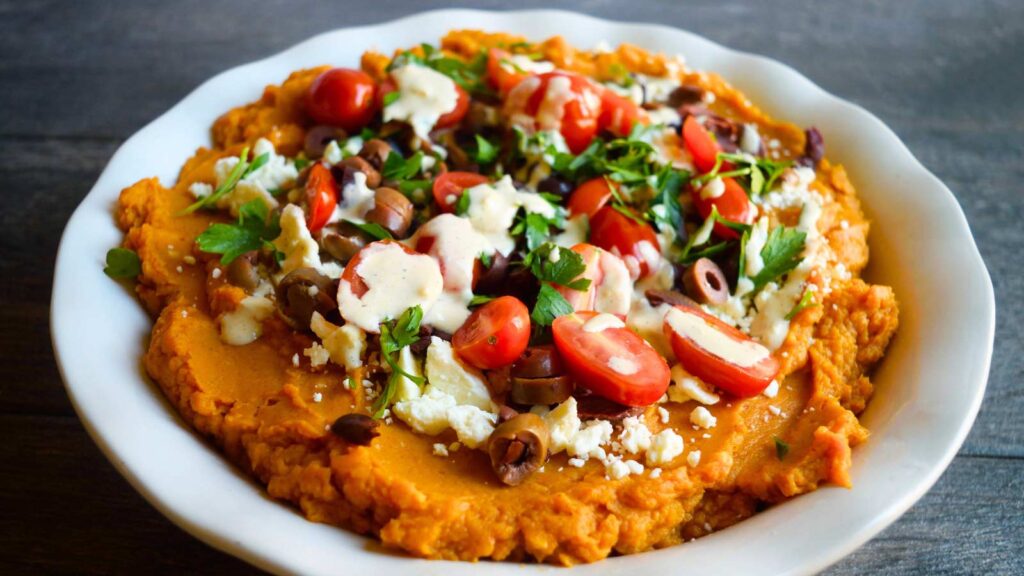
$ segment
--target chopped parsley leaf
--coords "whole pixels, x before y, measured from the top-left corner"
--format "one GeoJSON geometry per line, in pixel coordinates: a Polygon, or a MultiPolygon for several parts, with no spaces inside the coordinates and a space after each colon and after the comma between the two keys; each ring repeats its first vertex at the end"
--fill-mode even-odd
{"type": "Polygon", "coordinates": [[[270,242],[280,234],[280,228],[276,217],[268,219],[268,208],[261,200],[253,200],[239,207],[239,221],[235,224],[215,223],[210,226],[195,239],[199,247],[203,252],[221,254],[221,263],[227,265],[239,256],[247,252],[260,249],[265,246],[273,247],[270,242]]]}
{"type": "Polygon", "coordinates": [[[384,95],[382,100],[384,108],[392,104],[400,98],[400,92],[396,90],[388,93],[384,95]]]}
{"type": "Polygon", "coordinates": [[[806,233],[793,228],[778,226],[770,231],[766,242],[761,252],[761,257],[764,263],[763,268],[751,279],[754,285],[754,290],[758,291],[768,283],[796,268],[801,261],[800,254],[804,251],[806,233]]]}
{"type": "Polygon", "coordinates": [[[531,319],[537,326],[548,326],[558,317],[566,314],[570,314],[574,311],[572,306],[568,302],[549,282],[543,282],[538,293],[536,303],[531,314],[531,319]]]}
{"type": "Polygon", "coordinates": [[[419,339],[419,331],[423,315],[422,308],[418,305],[404,311],[397,320],[380,323],[380,341],[381,355],[390,368],[391,372],[380,394],[373,403],[373,417],[378,419],[383,417],[385,411],[393,400],[398,384],[399,378],[404,377],[421,386],[426,380],[422,377],[413,375],[406,372],[398,365],[398,355],[401,349],[414,343],[419,339]]]}
{"type": "Polygon", "coordinates": [[[781,461],[787,456],[790,450],[790,445],[776,436],[777,437],[773,437],[775,445],[777,458],[781,461]]]}
{"type": "Polygon", "coordinates": [[[482,305],[494,300],[495,300],[495,297],[483,295],[474,295],[468,304],[468,307],[474,307],[482,305]]]}
{"type": "Polygon", "coordinates": [[[530,252],[524,260],[524,264],[529,268],[536,278],[542,282],[549,282],[580,291],[588,289],[591,282],[588,278],[578,278],[586,270],[586,266],[579,254],[569,249],[547,242],[530,252]],[[556,260],[552,262],[551,255],[555,251],[559,252],[556,260]]]}
{"type": "Polygon", "coordinates": [[[461,216],[467,213],[470,207],[471,197],[464,189],[459,195],[454,206],[454,211],[456,215],[461,216]]]}
{"type": "Polygon", "coordinates": [[[479,134],[475,134],[476,144],[476,149],[473,153],[474,160],[477,164],[484,165],[492,163],[497,159],[499,152],[499,148],[483,137],[479,134]]]}
{"type": "Polygon", "coordinates": [[[384,180],[401,181],[410,179],[420,172],[422,165],[423,154],[420,150],[407,159],[403,158],[402,155],[392,150],[389,154],[382,168],[382,176],[384,180]]]}
{"type": "Polygon", "coordinates": [[[806,289],[801,298],[794,306],[785,317],[787,321],[791,320],[804,310],[818,305],[814,297],[814,292],[806,289]]]}
{"type": "Polygon", "coordinates": [[[141,273],[141,261],[138,255],[132,250],[119,247],[110,249],[106,255],[106,265],[103,271],[108,276],[114,279],[136,277],[141,273]]]}
{"type": "Polygon", "coordinates": [[[344,222],[353,226],[359,229],[376,240],[389,240],[394,238],[389,231],[379,224],[371,222],[363,223],[359,223],[349,220],[344,220],[344,222]]]}

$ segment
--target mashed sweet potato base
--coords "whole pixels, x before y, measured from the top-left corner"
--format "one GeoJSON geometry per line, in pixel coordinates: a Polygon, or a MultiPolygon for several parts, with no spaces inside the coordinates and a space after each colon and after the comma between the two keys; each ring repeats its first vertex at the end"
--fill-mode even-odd
{"type": "MultiPolygon", "coordinates": [[[[155,179],[142,180],[121,192],[116,219],[126,234],[126,246],[138,252],[144,266],[136,291],[156,320],[145,361],[146,369],[182,416],[244,470],[266,485],[270,496],[296,505],[309,518],[378,537],[385,545],[427,558],[532,560],[567,565],[674,545],[742,521],[762,507],[829,484],[850,487],[851,448],[866,440],[869,433],[857,420],[873,392],[867,370],[881,358],[897,324],[897,305],[890,287],[868,285],[857,277],[867,261],[867,222],[843,168],[823,161],[813,187],[826,199],[819,230],[853,278],[831,280],[832,290],[819,305],[799,313],[779,354],[786,376],[778,397],[725,401],[709,408],[719,421],[707,439],[686,420],[695,404],[665,404],[672,418],[664,425],[651,406],[645,419],[654,434],[669,425],[682,435],[688,450],[701,450],[700,464],[690,468],[680,457],[656,479],[647,474],[609,481],[601,464],[591,461],[582,468],[567,467],[565,454],[555,456],[525,484],[510,488],[495,480],[484,452],[464,449],[442,458],[431,454],[434,442],[454,442],[454,436],[424,437],[399,423],[381,427],[382,433],[369,447],[351,447],[325,430],[338,416],[364,407],[361,389],[347,390],[338,367],[312,369],[301,352],[312,342],[273,317],[265,323],[262,339],[242,347],[222,343],[216,317],[236,306],[245,293],[215,277],[216,260],[194,248],[194,239],[215,217],[203,214],[175,215],[192,201],[187,188],[197,180],[211,180],[214,161],[266,136],[284,155],[301,151],[304,134],[301,95],[323,67],[293,73],[281,86],[268,86],[260,100],[225,113],[213,126],[213,149],[201,148],[183,166],[176,186],[167,189],[155,179]],[[776,456],[775,437],[791,447],[783,460],[776,456]],[[779,407],[782,416],[768,413],[769,404],[779,407]],[[314,391],[322,394],[322,402],[309,401],[314,391]]],[[[803,134],[796,126],[771,120],[715,75],[677,70],[670,59],[629,46],[598,55],[579,52],[557,37],[537,45],[557,66],[603,77],[621,68],[653,75],[673,73],[718,95],[714,108],[757,124],[765,138],[775,138],[793,155],[803,147],[803,134]]],[[[443,49],[468,56],[484,46],[523,39],[463,30],[443,39],[443,49]]],[[[363,69],[380,77],[390,57],[370,52],[363,56],[363,69]]]]}

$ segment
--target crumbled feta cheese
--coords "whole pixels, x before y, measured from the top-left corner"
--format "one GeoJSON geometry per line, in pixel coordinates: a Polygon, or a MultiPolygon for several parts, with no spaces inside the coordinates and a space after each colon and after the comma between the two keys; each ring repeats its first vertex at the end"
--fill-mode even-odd
{"type": "Polygon", "coordinates": [[[555,454],[566,449],[580,430],[582,424],[577,414],[577,403],[575,398],[570,397],[554,409],[541,416],[547,425],[550,437],[549,452],[555,454]]]}
{"type": "MultiPolygon", "coordinates": [[[[237,182],[233,190],[217,200],[217,208],[228,208],[233,216],[237,216],[241,206],[252,200],[261,200],[269,210],[274,210],[280,205],[270,191],[278,189],[297,178],[298,173],[293,164],[286,157],[277,154],[272,143],[264,138],[259,138],[253,148],[249,160],[253,161],[266,153],[268,160],[260,167],[253,171],[237,182]]],[[[213,167],[218,187],[227,181],[230,173],[240,161],[238,157],[228,157],[219,159],[213,167]]]]}
{"type": "Polygon", "coordinates": [[[275,309],[273,302],[263,296],[248,296],[240,302],[235,310],[222,314],[220,320],[221,338],[225,343],[238,346],[248,344],[259,338],[262,333],[262,321],[272,315],[275,309]]]}
{"type": "Polygon", "coordinates": [[[313,342],[310,347],[303,350],[303,355],[310,359],[310,365],[313,367],[319,367],[325,365],[330,358],[329,352],[319,342],[313,342]]]}
{"type": "Polygon", "coordinates": [[[434,443],[433,446],[433,455],[441,457],[449,457],[449,452],[445,444],[441,443],[434,443]]]}
{"type": "Polygon", "coordinates": [[[497,419],[496,414],[482,410],[476,406],[466,405],[458,405],[448,409],[447,415],[449,426],[455,431],[460,442],[470,448],[476,448],[484,444],[494,430],[497,419]]]}
{"type": "Polygon", "coordinates": [[[695,467],[699,464],[701,457],[701,450],[693,450],[687,454],[686,460],[688,465],[691,467],[695,467]]]}
{"type": "Polygon", "coordinates": [[[604,452],[600,447],[609,442],[613,431],[612,425],[608,421],[600,420],[587,421],[586,426],[573,436],[571,443],[567,446],[567,451],[570,456],[597,457],[604,452]]]}
{"type": "Polygon", "coordinates": [[[777,380],[773,379],[768,385],[762,393],[765,396],[769,398],[775,398],[779,391],[779,383],[777,380]]]}
{"type": "Polygon", "coordinates": [[[710,413],[704,406],[699,406],[690,413],[689,419],[692,424],[704,429],[710,429],[716,426],[717,422],[717,418],[710,413]]]}
{"type": "Polygon", "coordinates": [[[694,400],[705,405],[713,405],[719,402],[720,397],[716,394],[702,381],[686,372],[681,364],[675,364],[671,370],[672,383],[667,392],[670,401],[680,403],[694,400]]]}
{"type": "Polygon", "coordinates": [[[312,395],[312,401],[315,403],[320,403],[322,400],[323,395],[319,392],[314,392],[312,395]]]}
{"type": "Polygon", "coordinates": [[[683,452],[684,445],[683,438],[671,429],[666,429],[651,437],[650,446],[647,451],[646,458],[648,465],[661,465],[668,464],[683,452]]]}
{"type": "Polygon", "coordinates": [[[425,371],[431,387],[451,395],[459,405],[470,405],[492,413],[498,409],[491,399],[489,390],[481,373],[474,368],[464,364],[454,356],[451,343],[435,336],[431,338],[431,342],[426,355],[425,371]]]}
{"type": "Polygon", "coordinates": [[[426,391],[422,396],[408,400],[395,403],[393,407],[394,413],[414,430],[421,433],[433,436],[439,434],[449,427],[448,410],[456,406],[456,400],[450,395],[440,390],[428,386],[426,391]]]}
{"type": "Polygon", "coordinates": [[[756,124],[750,123],[744,123],[740,141],[740,148],[745,152],[752,154],[756,154],[760,151],[761,145],[761,139],[756,124]]]}
{"type": "Polygon", "coordinates": [[[548,218],[554,218],[556,214],[554,206],[538,194],[531,192],[523,192],[516,189],[510,176],[507,175],[497,182],[490,184],[482,184],[468,189],[464,193],[469,195],[470,201],[466,215],[475,229],[489,240],[492,247],[506,256],[515,248],[515,242],[508,230],[513,226],[516,214],[521,207],[528,213],[536,213],[548,218]]]}
{"type": "Polygon", "coordinates": [[[668,410],[663,407],[659,406],[657,409],[661,423],[668,424],[670,420],[670,414],[668,410]]]}
{"type": "Polygon", "coordinates": [[[632,454],[637,454],[647,450],[650,446],[652,434],[644,422],[642,415],[625,418],[622,422],[622,430],[619,436],[619,440],[623,449],[632,454]]]}
{"type": "Polygon", "coordinates": [[[190,185],[188,189],[190,193],[196,200],[200,200],[212,194],[214,190],[213,186],[207,183],[201,182],[195,182],[190,185]]]}
{"type": "Polygon", "coordinates": [[[655,479],[659,478],[660,477],[662,473],[662,469],[660,468],[653,468],[650,473],[650,478],[655,479]]]}
{"type": "Polygon", "coordinates": [[[701,199],[708,200],[720,197],[723,193],[724,195],[725,187],[723,180],[718,177],[710,179],[701,189],[700,194],[701,199]]]}
{"type": "Polygon", "coordinates": [[[215,268],[211,271],[211,275],[213,279],[218,279],[222,276],[222,272],[223,273],[221,268],[215,268]]]}
{"type": "Polygon", "coordinates": [[[580,458],[571,458],[567,461],[569,465],[576,468],[582,468],[585,464],[586,461],[580,458]]]}
{"type": "Polygon", "coordinates": [[[310,325],[312,331],[322,340],[323,346],[329,354],[330,358],[334,363],[344,367],[347,372],[362,366],[362,358],[366,345],[366,337],[364,331],[352,324],[346,324],[339,327],[326,320],[318,312],[314,312],[311,318],[310,325]]]}
{"type": "Polygon", "coordinates": [[[323,160],[332,165],[338,164],[340,162],[345,158],[341,148],[336,140],[331,140],[324,149],[322,156],[323,160]]]}
{"type": "Polygon", "coordinates": [[[321,261],[319,255],[319,247],[307,228],[303,211],[298,205],[290,204],[283,209],[280,219],[281,233],[273,242],[276,249],[284,253],[285,257],[281,264],[281,277],[299,268],[310,267],[322,271],[321,261]]]}

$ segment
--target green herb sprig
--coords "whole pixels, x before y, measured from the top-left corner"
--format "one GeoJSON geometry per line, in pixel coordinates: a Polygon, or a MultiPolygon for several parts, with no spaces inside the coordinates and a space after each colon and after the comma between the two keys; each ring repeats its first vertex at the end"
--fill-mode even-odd
{"type": "Polygon", "coordinates": [[[270,219],[268,209],[264,202],[257,199],[240,206],[238,222],[233,224],[217,223],[211,225],[197,237],[197,245],[203,252],[221,254],[221,263],[225,265],[229,264],[240,255],[253,250],[258,250],[266,246],[273,248],[271,241],[280,235],[279,219],[276,215],[270,219]]]}
{"type": "Polygon", "coordinates": [[[380,340],[381,356],[390,368],[391,372],[380,394],[375,400],[373,406],[373,417],[378,419],[383,417],[385,411],[391,404],[397,389],[399,379],[403,377],[421,386],[425,383],[425,378],[407,372],[400,367],[398,357],[401,349],[415,343],[419,338],[419,332],[423,314],[422,308],[418,304],[404,311],[397,320],[380,323],[380,340]]]}

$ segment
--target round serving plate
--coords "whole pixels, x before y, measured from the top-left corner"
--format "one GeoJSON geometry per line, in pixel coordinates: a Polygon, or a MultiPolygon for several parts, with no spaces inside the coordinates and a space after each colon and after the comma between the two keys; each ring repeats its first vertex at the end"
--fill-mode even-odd
{"type": "Polygon", "coordinates": [[[489,12],[472,10],[444,10],[421,13],[384,24],[336,30],[312,38],[274,56],[218,74],[124,143],[67,224],[56,263],[51,314],[52,341],[67,391],[86,429],[113,464],[144,497],[176,524],[211,545],[272,572],[311,574],[420,572],[454,576],[480,573],[518,575],[556,570],[549,566],[500,563],[479,564],[418,560],[383,550],[373,540],[330,526],[308,522],[292,507],[276,502],[200,438],[175,413],[140,365],[152,322],[129,290],[103,275],[103,256],[123,238],[112,217],[119,190],[153,174],[169,185],[196,147],[209,144],[209,125],[227,109],[258,99],[265,85],[281,83],[292,70],[323,64],[356,66],[365,47],[385,51],[438,40],[449,29],[474,28],[517,33],[536,40],[559,34],[578,47],[629,42],[654,51],[684,55],[690,66],[719,73],[770,114],[805,126],[817,126],[826,137],[829,159],[845,165],[872,222],[869,280],[894,287],[901,309],[901,327],[874,376],[877,391],[861,420],[873,432],[869,441],[853,450],[853,490],[827,487],[772,508],[727,529],[681,546],[579,566],[572,573],[797,574],[816,572],[850,552],[894,521],[933,485],[962,444],[979,409],[989,371],[996,311],[991,283],[962,211],[950,191],[918,162],[890,129],[869,113],[826,92],[792,69],[768,58],[730,50],[691,33],[663,26],[619,23],[562,11],[489,12]]]}

